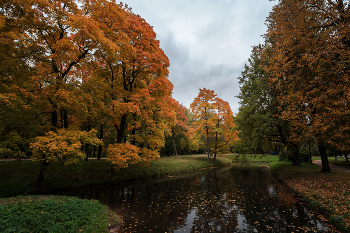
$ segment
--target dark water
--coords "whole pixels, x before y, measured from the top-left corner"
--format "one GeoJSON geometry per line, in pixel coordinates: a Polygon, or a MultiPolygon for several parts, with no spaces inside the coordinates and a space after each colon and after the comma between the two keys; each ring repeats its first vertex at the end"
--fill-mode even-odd
{"type": "Polygon", "coordinates": [[[90,198],[97,199],[103,204],[107,205],[123,217],[124,225],[120,232],[327,232],[332,231],[302,204],[292,196],[290,192],[275,181],[266,168],[234,168],[207,170],[149,181],[136,182],[113,187],[107,186],[92,187],[87,190],[81,189],[61,194],[78,196],[82,198],[90,198]]]}

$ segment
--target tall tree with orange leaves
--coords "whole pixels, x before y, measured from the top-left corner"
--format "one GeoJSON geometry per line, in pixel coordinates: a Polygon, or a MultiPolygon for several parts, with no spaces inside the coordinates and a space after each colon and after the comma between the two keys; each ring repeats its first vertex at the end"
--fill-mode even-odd
{"type": "Polygon", "coordinates": [[[265,36],[271,50],[270,64],[265,68],[271,75],[271,84],[280,90],[279,99],[279,105],[287,106],[282,111],[282,118],[288,120],[292,127],[303,129],[305,133],[311,133],[315,138],[322,158],[322,171],[330,171],[325,146],[328,143],[342,150],[348,150],[350,144],[347,139],[350,132],[350,125],[347,120],[350,115],[348,104],[350,100],[349,92],[350,84],[350,31],[349,24],[350,20],[349,7],[349,1],[341,0],[331,1],[303,1],[281,0],[274,8],[267,20],[268,24],[268,30],[265,36]]]}
{"type": "Polygon", "coordinates": [[[112,161],[113,167],[124,167],[130,164],[142,162],[146,163],[159,158],[159,151],[164,143],[165,135],[170,133],[171,126],[175,120],[177,103],[171,96],[173,87],[171,82],[167,79],[169,62],[167,57],[159,46],[159,42],[151,26],[142,18],[134,13],[126,6],[107,1],[88,1],[84,8],[90,13],[90,17],[97,22],[108,43],[99,45],[91,60],[86,65],[86,71],[90,74],[86,82],[99,85],[106,116],[105,123],[109,128],[113,127],[116,133],[115,142],[108,146],[108,160],[112,161]]]}
{"type": "Polygon", "coordinates": [[[191,105],[191,110],[193,115],[194,123],[194,127],[196,130],[197,137],[201,137],[204,136],[204,142],[208,156],[208,160],[212,150],[215,154],[214,159],[215,162],[217,152],[222,151],[228,151],[230,144],[234,142],[237,138],[236,132],[234,131],[233,114],[228,103],[218,98],[214,91],[204,88],[200,90],[198,96],[194,100],[191,105]]]}
{"type": "Polygon", "coordinates": [[[213,132],[214,127],[215,129],[215,123],[213,120],[216,115],[214,102],[215,103],[216,94],[214,94],[214,91],[204,88],[200,90],[198,95],[191,104],[191,110],[195,121],[194,124],[196,131],[199,136],[203,135],[205,139],[204,139],[206,150],[208,157],[208,162],[209,164],[210,148],[210,142],[212,138],[213,132]]]}
{"type": "MultiPolygon", "coordinates": [[[[44,152],[35,154],[43,158],[43,166],[47,166],[50,160],[63,159],[69,161],[75,161],[77,157],[83,157],[84,153],[77,153],[78,144],[74,144],[74,150],[62,157],[50,155],[45,148],[56,143],[45,143],[48,141],[62,139],[62,146],[66,143],[65,135],[79,140],[80,135],[85,135],[82,131],[89,131],[100,127],[100,138],[107,134],[114,142],[108,146],[107,151],[114,167],[124,167],[129,164],[138,162],[147,163],[159,157],[159,150],[163,146],[165,134],[169,133],[176,116],[176,102],[171,96],[173,85],[167,78],[169,61],[161,48],[152,27],[143,19],[121,3],[104,0],[81,0],[79,4],[74,0],[56,0],[52,1],[38,0],[26,1],[10,0],[0,2],[0,29],[2,33],[0,51],[9,51],[0,55],[6,62],[1,61],[0,76],[0,104],[6,107],[4,111],[7,117],[16,115],[11,113],[12,108],[32,111],[26,116],[16,117],[27,121],[39,119],[35,126],[41,125],[42,129],[35,132],[33,136],[40,136],[32,146],[32,150],[44,152]],[[103,126],[109,129],[103,132],[103,126]]],[[[85,140],[86,143],[100,145],[99,140],[85,140]]],[[[1,125],[1,131],[9,126],[10,120],[1,125]]],[[[96,132],[88,135],[96,138],[96,132]]]]}
{"type": "Polygon", "coordinates": [[[237,132],[234,128],[235,126],[233,113],[229,105],[229,103],[217,97],[216,96],[214,105],[216,110],[216,115],[213,120],[215,125],[214,132],[214,136],[212,144],[212,147],[214,151],[214,163],[218,152],[219,153],[229,153],[233,143],[238,140],[237,132]]]}

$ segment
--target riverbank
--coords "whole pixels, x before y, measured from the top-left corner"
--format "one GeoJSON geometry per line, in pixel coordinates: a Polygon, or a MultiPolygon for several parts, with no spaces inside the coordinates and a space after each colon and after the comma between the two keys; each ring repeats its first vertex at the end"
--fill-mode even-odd
{"type": "MultiPolygon", "coordinates": [[[[111,162],[104,160],[90,160],[86,162],[83,160],[76,164],[64,165],[63,162],[51,162],[46,171],[43,190],[42,194],[51,193],[60,190],[75,188],[82,186],[87,186],[115,182],[122,182],[124,181],[171,174],[175,174],[181,172],[195,170],[204,168],[226,166],[232,162],[230,158],[218,156],[214,164],[212,156],[208,164],[207,157],[203,156],[198,157],[192,156],[173,156],[171,157],[163,157],[158,161],[152,162],[149,167],[140,165],[133,165],[116,171],[112,178],[111,173],[111,162]]],[[[35,187],[40,169],[40,165],[38,162],[26,161],[17,162],[13,161],[0,162],[0,197],[8,197],[22,195],[34,194],[35,187]]]]}
{"type": "MultiPolygon", "coordinates": [[[[148,167],[137,165],[133,165],[127,168],[118,170],[112,179],[110,171],[111,163],[105,160],[97,160],[81,161],[77,164],[64,166],[63,163],[55,162],[50,163],[45,177],[44,190],[47,193],[52,193],[58,190],[101,184],[112,182],[126,182],[130,180],[140,179],[155,176],[171,175],[183,172],[214,167],[226,166],[231,164],[243,166],[270,165],[271,171],[278,179],[282,181],[294,192],[298,194],[315,209],[326,211],[330,214],[330,222],[335,225],[344,232],[349,225],[349,212],[350,202],[349,198],[350,190],[350,173],[346,174],[341,172],[333,171],[329,174],[320,172],[320,168],[315,165],[309,164],[304,164],[300,167],[292,167],[290,162],[278,162],[278,156],[246,155],[231,154],[217,157],[216,163],[211,156],[209,165],[206,155],[196,156],[182,156],[162,157],[159,161],[155,161],[148,167]]],[[[19,162],[11,161],[10,162],[0,162],[0,174],[2,178],[0,181],[0,192],[1,196],[11,196],[31,194],[33,193],[38,173],[40,168],[39,163],[28,161],[19,162]]]]}
{"type": "MultiPolygon", "coordinates": [[[[109,227],[108,231],[113,232],[121,222],[118,216],[113,212],[108,210],[106,206],[100,204],[96,201],[84,200],[61,196],[31,196],[19,196],[0,199],[0,232],[5,232],[10,229],[14,229],[8,232],[15,232],[19,229],[29,229],[28,232],[78,232],[81,230],[84,232],[106,232],[109,227]],[[67,213],[67,210],[72,215],[70,220],[64,217],[59,213],[67,213]]],[[[167,175],[212,167],[226,166],[231,163],[230,158],[224,157],[218,157],[214,163],[212,157],[209,164],[206,156],[177,156],[175,157],[165,157],[151,163],[149,167],[138,165],[133,165],[123,169],[118,170],[112,178],[111,175],[111,163],[105,160],[97,160],[81,161],[77,164],[73,164],[65,166],[59,162],[51,162],[47,169],[45,176],[44,189],[44,193],[52,193],[56,191],[79,187],[138,179],[156,176],[167,175]]],[[[25,161],[18,162],[14,161],[2,161],[0,164],[0,197],[33,194],[40,167],[39,162],[25,161]]]]}
{"type": "Polygon", "coordinates": [[[298,167],[291,166],[291,162],[274,162],[270,167],[272,174],[276,176],[281,181],[287,185],[291,190],[303,199],[314,209],[320,212],[327,213],[330,223],[337,227],[341,232],[350,232],[350,173],[341,171],[334,170],[330,173],[326,173],[320,172],[320,167],[309,163],[303,163],[302,166],[298,167]]]}

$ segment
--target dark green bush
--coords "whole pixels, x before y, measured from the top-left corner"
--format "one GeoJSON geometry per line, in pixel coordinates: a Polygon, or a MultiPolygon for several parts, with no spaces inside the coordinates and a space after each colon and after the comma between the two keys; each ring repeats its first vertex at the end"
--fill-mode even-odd
{"type": "Polygon", "coordinates": [[[346,226],[346,225],[342,216],[338,216],[332,215],[331,217],[330,215],[329,222],[335,226],[336,226],[336,228],[342,232],[350,232],[350,228],[346,226]]]}
{"type": "Polygon", "coordinates": [[[21,197],[4,199],[0,205],[0,232],[4,233],[17,232],[36,232],[41,233],[48,232],[52,233],[71,232],[89,232],[94,233],[101,232],[106,232],[108,227],[107,218],[107,207],[102,205],[97,200],[84,200],[73,197],[53,196],[55,197],[47,196],[49,197],[42,196],[40,197],[21,197]]]}

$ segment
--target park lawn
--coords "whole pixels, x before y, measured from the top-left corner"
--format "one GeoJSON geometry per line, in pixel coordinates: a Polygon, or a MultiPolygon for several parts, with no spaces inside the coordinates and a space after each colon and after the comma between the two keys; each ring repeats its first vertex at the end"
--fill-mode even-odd
{"type": "Polygon", "coordinates": [[[338,158],[337,160],[331,159],[333,160],[329,160],[329,163],[336,165],[348,167],[350,167],[350,158],[349,161],[346,161],[346,159],[342,159],[338,158]]]}
{"type": "Polygon", "coordinates": [[[46,232],[58,233],[65,232],[79,232],[102,233],[107,233],[109,228],[117,228],[121,223],[120,218],[112,211],[108,209],[108,207],[101,204],[95,200],[85,200],[74,197],[56,196],[19,196],[15,198],[6,198],[0,199],[0,232],[31,232],[35,233],[46,232]]]}
{"type": "Polygon", "coordinates": [[[321,168],[313,164],[307,163],[303,163],[302,166],[297,167],[291,166],[291,162],[273,162],[270,167],[271,171],[278,179],[282,181],[294,192],[298,194],[315,209],[321,211],[326,210],[330,215],[329,220],[334,225],[342,232],[350,232],[350,173],[346,172],[333,170],[329,173],[320,172],[321,168]]]}
{"type": "Polygon", "coordinates": [[[253,154],[231,154],[229,155],[225,155],[225,157],[230,159],[231,160],[233,164],[246,164],[253,163],[259,165],[268,165],[272,162],[274,162],[279,161],[279,157],[275,155],[271,155],[253,154]]]}
{"type": "MultiPolygon", "coordinates": [[[[167,174],[171,174],[205,168],[215,166],[223,166],[230,164],[231,160],[225,157],[218,156],[215,163],[213,163],[213,157],[210,158],[210,163],[207,162],[207,157],[203,156],[198,157],[192,156],[173,156],[169,157],[161,157],[158,161],[154,161],[148,166],[144,166],[137,164],[118,170],[113,178],[111,178],[111,162],[104,160],[91,159],[87,162],[82,160],[76,164],[63,165],[63,162],[51,162],[47,168],[44,184],[44,192],[47,193],[78,187],[108,183],[109,182],[118,182],[167,174]]],[[[17,162],[15,161],[8,161],[4,162],[0,162],[0,197],[7,197],[21,195],[33,194],[40,169],[40,165],[38,162],[26,161],[17,162]]]]}

